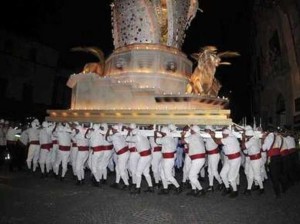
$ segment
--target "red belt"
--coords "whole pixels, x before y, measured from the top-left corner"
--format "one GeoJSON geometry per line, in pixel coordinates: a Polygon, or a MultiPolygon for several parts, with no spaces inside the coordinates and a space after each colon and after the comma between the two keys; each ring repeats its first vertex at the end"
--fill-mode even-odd
{"type": "Polygon", "coordinates": [[[108,150],[112,150],[113,149],[113,145],[109,145],[105,146],[100,146],[90,147],[92,148],[94,152],[104,151],[108,150]]]}
{"type": "Polygon", "coordinates": [[[70,148],[70,146],[65,146],[59,145],[59,150],[64,151],[70,151],[71,146],[70,148]]]}
{"type": "Polygon", "coordinates": [[[47,143],[49,144],[43,144],[41,145],[41,149],[46,149],[50,151],[51,147],[52,149],[53,144],[51,143],[47,143]]]}
{"type": "Polygon", "coordinates": [[[129,149],[127,145],[126,147],[125,147],[121,149],[117,152],[117,155],[120,155],[127,152],[128,150],[129,152],[129,149]]]}
{"type": "Polygon", "coordinates": [[[201,158],[205,158],[206,154],[205,153],[201,153],[199,154],[195,154],[190,156],[191,160],[200,159],[201,158]]]}
{"type": "Polygon", "coordinates": [[[6,140],[6,143],[9,144],[16,144],[16,141],[6,140]]]}
{"type": "Polygon", "coordinates": [[[58,140],[53,140],[52,143],[54,144],[58,144],[58,140]]]}
{"type": "Polygon", "coordinates": [[[166,159],[170,158],[174,158],[175,152],[171,152],[169,153],[162,153],[163,158],[166,159]]]}
{"type": "Polygon", "coordinates": [[[30,144],[35,145],[39,145],[39,141],[30,141],[30,144]]]}
{"type": "Polygon", "coordinates": [[[161,152],[162,148],[163,147],[158,146],[154,147],[153,153],[154,152],[161,152]]]}
{"type": "Polygon", "coordinates": [[[289,149],[289,154],[291,154],[297,152],[297,149],[295,148],[291,148],[293,149],[289,149]]]}
{"type": "Polygon", "coordinates": [[[219,154],[219,152],[218,148],[215,149],[207,151],[207,153],[208,155],[219,154]]]}
{"type": "Polygon", "coordinates": [[[146,156],[151,155],[151,150],[150,149],[148,150],[142,151],[140,152],[140,156],[146,156]]]}
{"type": "Polygon", "coordinates": [[[89,147],[87,146],[78,146],[78,151],[89,151],[89,147]]]}
{"type": "Polygon", "coordinates": [[[281,156],[286,156],[290,154],[289,150],[287,149],[283,149],[285,150],[281,150],[280,153],[281,156]]]}
{"type": "Polygon", "coordinates": [[[268,149],[268,153],[267,151],[269,157],[276,156],[280,155],[280,149],[278,148],[273,148],[269,150],[268,149]]]}
{"type": "Polygon", "coordinates": [[[256,160],[261,158],[261,153],[256,153],[258,154],[250,155],[249,154],[250,160],[256,160]]]}
{"type": "Polygon", "coordinates": [[[241,157],[240,152],[235,153],[226,155],[230,161],[231,160],[232,160],[240,157],[240,155],[241,157]]]}
{"type": "Polygon", "coordinates": [[[77,143],[72,143],[72,147],[77,147],[77,143]]]}
{"type": "Polygon", "coordinates": [[[128,151],[133,152],[137,152],[137,151],[136,147],[132,147],[128,149],[130,150],[128,151]]]}

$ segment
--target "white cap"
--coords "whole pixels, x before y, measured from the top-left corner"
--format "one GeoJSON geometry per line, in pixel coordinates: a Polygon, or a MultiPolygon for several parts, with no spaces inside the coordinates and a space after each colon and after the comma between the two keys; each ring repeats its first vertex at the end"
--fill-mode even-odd
{"type": "Polygon", "coordinates": [[[4,123],[4,119],[0,119],[0,123],[4,123]]]}
{"type": "Polygon", "coordinates": [[[135,123],[131,123],[129,126],[130,129],[136,129],[136,127],[137,127],[135,123]]]}
{"type": "Polygon", "coordinates": [[[113,129],[118,130],[119,126],[118,124],[114,124],[112,127],[113,129]]]}
{"type": "Polygon", "coordinates": [[[245,135],[248,136],[254,136],[254,131],[252,130],[246,130],[245,135]]]}
{"type": "Polygon", "coordinates": [[[206,125],[205,128],[207,130],[209,130],[214,131],[213,127],[210,125],[206,125]]]}
{"type": "Polygon", "coordinates": [[[9,124],[9,121],[6,120],[4,123],[5,124],[9,124]]]}
{"type": "Polygon", "coordinates": [[[139,130],[137,129],[133,129],[132,131],[132,135],[137,135],[139,130]]]}
{"type": "Polygon", "coordinates": [[[229,135],[231,133],[229,129],[225,129],[221,132],[224,134],[229,135]]]}
{"type": "Polygon", "coordinates": [[[200,127],[196,125],[194,125],[191,127],[191,131],[192,130],[197,133],[201,132],[200,131],[200,127]]]}
{"type": "Polygon", "coordinates": [[[108,124],[106,123],[102,123],[100,126],[105,130],[109,129],[108,128],[108,124]]]}
{"type": "Polygon", "coordinates": [[[94,130],[98,130],[100,128],[100,124],[93,124],[93,128],[94,130]]]}
{"type": "Polygon", "coordinates": [[[253,128],[249,125],[248,124],[245,128],[245,130],[253,130],[253,128]]]}
{"type": "Polygon", "coordinates": [[[39,124],[39,120],[37,119],[35,119],[31,122],[35,122],[38,126],[39,124]]]}
{"type": "Polygon", "coordinates": [[[163,128],[162,126],[161,132],[166,133],[164,134],[168,134],[170,131],[168,127],[164,126],[163,128]]]}
{"type": "Polygon", "coordinates": [[[177,127],[173,124],[169,124],[168,127],[171,132],[174,131],[176,131],[177,127]]]}
{"type": "Polygon", "coordinates": [[[47,128],[49,125],[47,121],[43,121],[42,123],[42,127],[45,128],[47,128]]]}

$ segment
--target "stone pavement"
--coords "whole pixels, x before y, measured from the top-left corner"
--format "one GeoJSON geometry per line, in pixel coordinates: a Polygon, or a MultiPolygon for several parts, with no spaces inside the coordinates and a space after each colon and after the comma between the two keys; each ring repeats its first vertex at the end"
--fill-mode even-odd
{"type": "MultiPolygon", "coordinates": [[[[159,195],[155,193],[143,193],[139,195],[131,195],[126,191],[111,189],[108,184],[102,188],[92,187],[88,176],[85,186],[76,186],[74,181],[70,175],[62,182],[54,178],[41,179],[39,174],[34,175],[25,171],[11,173],[3,169],[0,173],[0,223],[39,223],[43,224],[66,223],[116,223],[120,224],[177,223],[191,224],[202,223],[206,224],[215,223],[241,224],[246,223],[256,224],[261,223],[267,224],[282,223],[300,223],[300,183],[292,187],[279,199],[275,198],[268,180],[265,185],[266,193],[259,197],[255,191],[250,197],[242,194],[246,183],[243,175],[239,197],[233,199],[223,196],[217,191],[200,198],[185,195],[187,190],[179,195],[159,195]]],[[[114,176],[109,176],[109,183],[114,182],[114,176]]],[[[202,185],[207,186],[207,179],[202,185]]]]}

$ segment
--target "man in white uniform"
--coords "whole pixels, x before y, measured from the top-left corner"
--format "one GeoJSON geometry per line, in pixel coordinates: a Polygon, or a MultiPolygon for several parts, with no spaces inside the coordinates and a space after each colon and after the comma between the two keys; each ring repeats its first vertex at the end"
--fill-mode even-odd
{"type": "Polygon", "coordinates": [[[190,135],[186,137],[186,131],[182,131],[182,141],[188,144],[189,150],[188,155],[191,159],[191,166],[189,170],[189,179],[192,187],[192,191],[188,193],[187,194],[187,195],[200,196],[204,195],[205,193],[199,181],[198,182],[198,178],[201,168],[204,166],[205,162],[205,158],[206,156],[204,142],[202,138],[199,134],[200,130],[199,126],[195,125],[192,125],[190,135]]]}
{"type": "Polygon", "coordinates": [[[128,191],[130,187],[129,185],[128,178],[127,164],[129,157],[129,149],[127,143],[126,144],[125,134],[122,130],[120,126],[121,125],[113,125],[107,132],[106,139],[107,141],[112,142],[115,151],[117,155],[116,174],[116,183],[110,186],[114,188],[119,188],[120,176],[124,182],[124,186],[121,188],[128,191]],[[110,131],[112,131],[112,135],[110,135],[110,131]]]}
{"type": "MultiPolygon", "coordinates": [[[[207,138],[205,139],[204,139],[206,151],[208,156],[207,158],[208,160],[208,172],[209,182],[209,186],[207,189],[207,191],[212,192],[214,191],[214,187],[213,184],[214,178],[216,179],[219,185],[218,184],[218,189],[221,190],[223,185],[221,178],[218,171],[218,166],[220,159],[220,155],[218,145],[212,138],[207,138]]],[[[215,130],[213,128],[212,126],[206,126],[204,131],[208,133],[215,130]]]]}
{"type": "Polygon", "coordinates": [[[31,128],[27,129],[29,140],[29,146],[27,158],[26,162],[27,162],[28,169],[31,170],[31,164],[33,161],[33,172],[35,172],[38,164],[39,155],[40,151],[39,134],[40,129],[38,129],[39,127],[39,122],[36,118],[35,120],[31,122],[31,128]]]}
{"type": "Polygon", "coordinates": [[[177,144],[168,127],[163,127],[160,132],[156,130],[154,133],[154,137],[155,141],[157,144],[162,146],[162,153],[163,157],[162,164],[161,177],[163,185],[163,188],[160,194],[168,194],[169,192],[168,188],[168,184],[171,183],[175,186],[176,190],[176,194],[180,194],[182,191],[182,189],[173,175],[174,164],[175,160],[175,156],[177,144]],[[160,136],[157,135],[160,134],[160,136]]]}
{"type": "Polygon", "coordinates": [[[214,132],[210,132],[211,137],[213,138],[216,143],[223,146],[224,153],[226,158],[225,159],[220,175],[225,186],[225,191],[224,189],[223,195],[229,194],[230,192],[229,184],[231,185],[232,189],[231,196],[229,197],[234,198],[238,196],[237,185],[237,180],[239,173],[241,162],[241,153],[239,141],[237,139],[231,132],[229,129],[224,129],[222,132],[223,138],[219,139],[215,138],[215,134],[214,132]]]}
{"type": "Polygon", "coordinates": [[[51,137],[52,131],[51,127],[50,129],[49,126],[49,125],[47,121],[44,121],[42,124],[42,128],[39,133],[40,151],[40,153],[39,162],[42,174],[42,178],[45,178],[49,173],[52,167],[51,164],[51,159],[52,141],[51,137]],[[45,171],[45,165],[46,167],[46,174],[45,171]]]}
{"type": "Polygon", "coordinates": [[[245,131],[245,134],[243,134],[242,141],[242,147],[244,151],[249,158],[249,166],[247,178],[248,185],[247,188],[244,193],[246,195],[250,195],[253,183],[254,180],[258,183],[260,190],[260,194],[264,194],[264,189],[261,176],[261,151],[259,142],[259,138],[255,137],[254,135],[254,131],[250,129],[245,131]]]}
{"type": "Polygon", "coordinates": [[[135,144],[137,151],[139,154],[140,158],[139,158],[136,170],[136,187],[134,191],[131,193],[136,194],[140,194],[141,190],[141,186],[142,176],[143,174],[148,184],[148,189],[144,192],[154,192],[151,177],[149,171],[150,173],[151,158],[152,160],[150,143],[147,137],[142,135],[140,131],[136,129],[135,129],[130,132],[132,132],[130,136],[131,136],[127,141],[135,144]]]}
{"type": "Polygon", "coordinates": [[[53,169],[57,177],[58,177],[59,173],[59,167],[61,163],[62,165],[62,173],[60,179],[62,182],[64,179],[65,175],[67,171],[67,167],[68,161],[70,155],[71,141],[71,137],[72,131],[68,123],[64,124],[60,124],[56,127],[55,132],[55,134],[58,140],[59,148],[58,146],[57,158],[54,166],[53,169]]]}

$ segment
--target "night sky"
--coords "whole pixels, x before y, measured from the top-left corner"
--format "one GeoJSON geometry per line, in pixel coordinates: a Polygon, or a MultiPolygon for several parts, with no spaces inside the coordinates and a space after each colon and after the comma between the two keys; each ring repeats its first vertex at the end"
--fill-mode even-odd
{"type": "MultiPolygon", "coordinates": [[[[69,69],[77,73],[87,61],[95,60],[96,59],[83,53],[75,53],[68,50],[75,46],[96,46],[102,49],[107,57],[113,50],[113,46],[111,30],[111,19],[110,8],[111,0],[87,0],[83,1],[61,0],[32,0],[28,1],[22,0],[11,0],[7,2],[9,14],[1,14],[0,18],[2,22],[0,26],[5,29],[27,38],[43,43],[58,50],[61,55],[59,62],[59,67],[69,69]]],[[[242,117],[246,116],[250,117],[251,113],[249,83],[250,57],[249,53],[250,49],[251,9],[251,4],[252,0],[228,0],[224,1],[216,0],[199,0],[200,6],[204,11],[204,13],[199,12],[187,32],[187,36],[182,50],[188,55],[199,50],[202,47],[206,45],[216,45],[221,51],[232,50],[240,52],[241,57],[229,60],[232,62],[232,66],[220,67],[217,72],[217,76],[223,85],[220,95],[230,96],[231,102],[231,111],[233,119],[238,122],[242,117]]]]}

